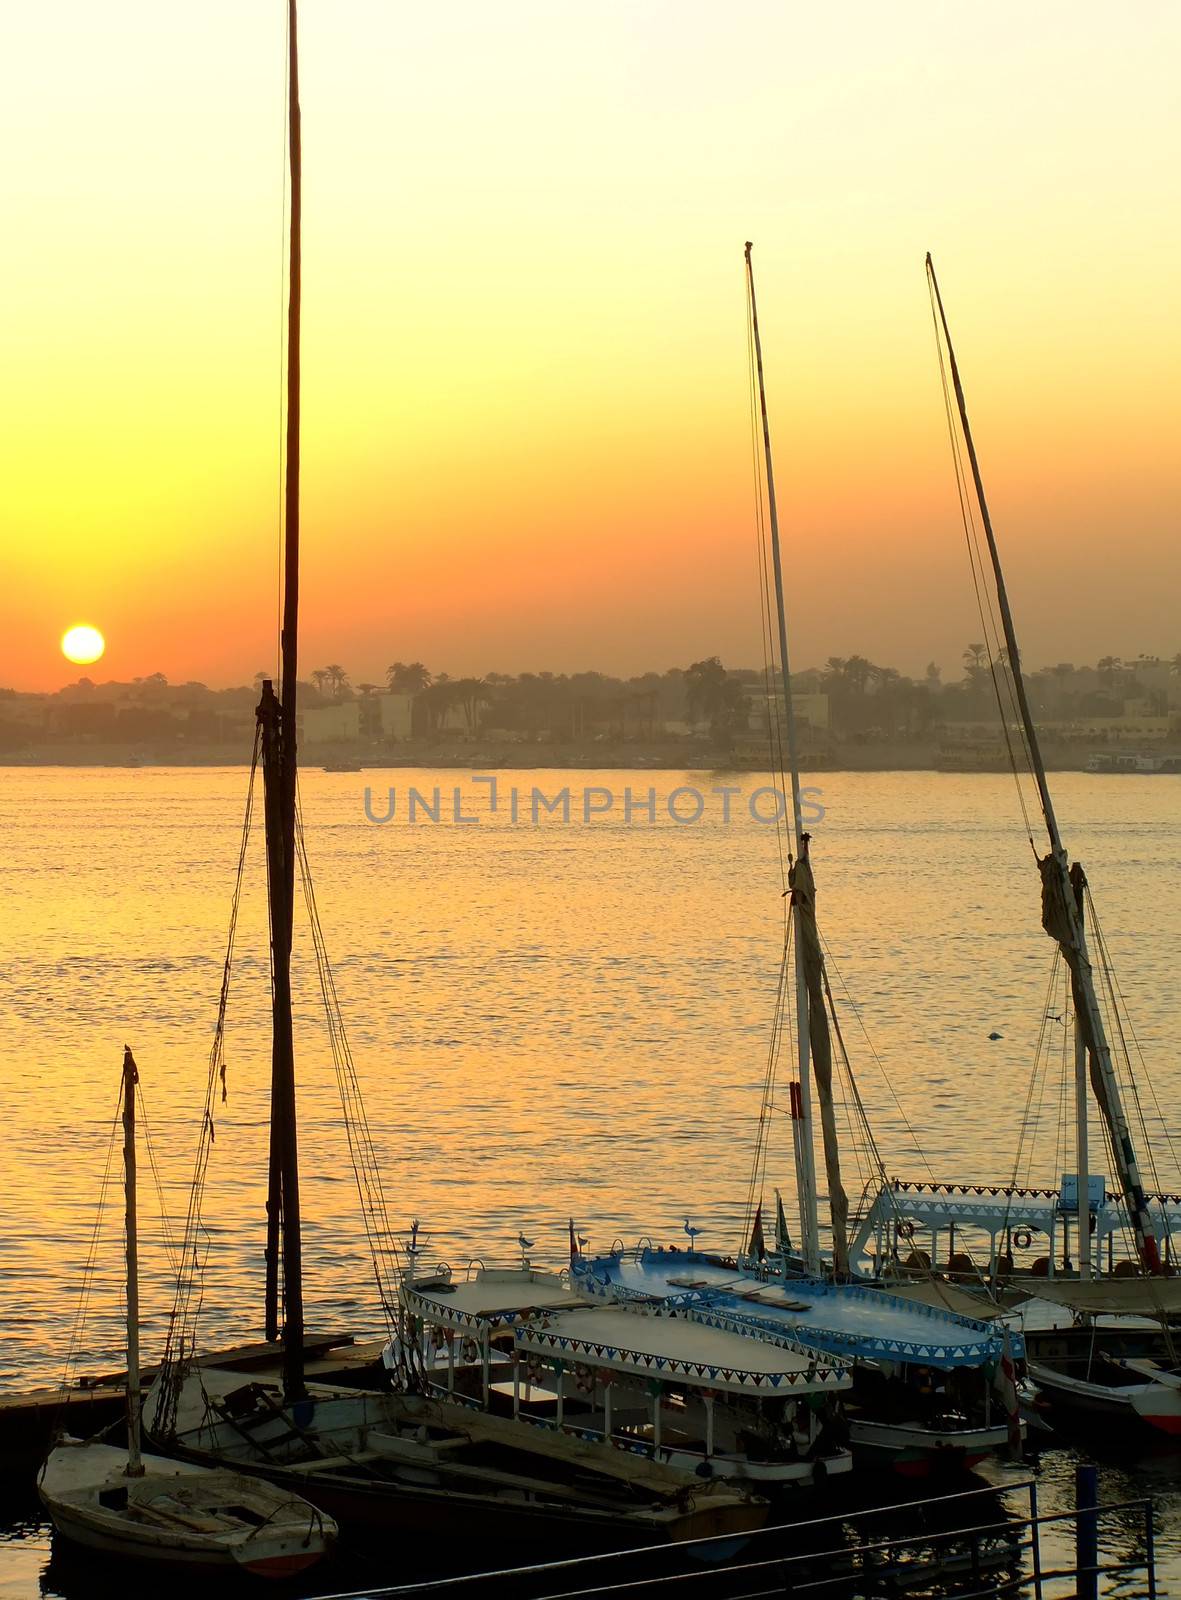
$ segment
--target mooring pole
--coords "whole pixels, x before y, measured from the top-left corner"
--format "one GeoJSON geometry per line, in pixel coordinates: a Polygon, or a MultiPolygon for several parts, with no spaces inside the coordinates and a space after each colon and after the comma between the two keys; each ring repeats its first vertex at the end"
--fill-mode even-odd
{"type": "Polygon", "coordinates": [[[1098,1496],[1097,1467],[1092,1464],[1080,1464],[1076,1468],[1076,1600],[1098,1600],[1098,1496]]]}

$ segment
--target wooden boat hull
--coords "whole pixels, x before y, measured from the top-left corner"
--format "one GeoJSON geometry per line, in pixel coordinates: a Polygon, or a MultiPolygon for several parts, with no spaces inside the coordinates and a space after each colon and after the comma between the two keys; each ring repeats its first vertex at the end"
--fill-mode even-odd
{"type": "MultiPolygon", "coordinates": [[[[695,1479],[666,1467],[620,1457],[614,1465],[634,1480],[614,1479],[594,1469],[601,1451],[568,1440],[551,1468],[543,1457],[520,1453],[531,1430],[520,1424],[412,1397],[361,1390],[313,1389],[306,1400],[288,1409],[275,1391],[242,1382],[241,1376],[204,1368],[186,1379],[180,1391],[176,1438],[156,1444],[183,1461],[243,1470],[297,1493],[352,1528],[417,1533],[429,1527],[453,1536],[457,1526],[497,1547],[592,1551],[716,1536],[743,1536],[767,1521],[769,1503],[747,1490],[695,1479]]],[[[536,1442],[556,1450],[563,1441],[540,1430],[536,1442]]]]}
{"type": "MultiPolygon", "coordinates": [[[[525,1497],[494,1497],[426,1483],[383,1480],[343,1471],[252,1464],[251,1471],[277,1485],[299,1493],[340,1523],[363,1534],[385,1537],[396,1530],[422,1535],[439,1534],[443,1550],[461,1527],[464,1547],[480,1540],[494,1548],[548,1549],[566,1553],[587,1553],[704,1538],[736,1538],[765,1526],[771,1509],[765,1500],[729,1498],[717,1503],[707,1495],[650,1515],[593,1513],[525,1497]]],[[[202,1465],[217,1458],[201,1456],[202,1465]]],[[[456,1566],[464,1564],[457,1551],[456,1566]]]]}
{"type": "Polygon", "coordinates": [[[73,1543],[117,1558],[179,1568],[202,1567],[245,1570],[261,1576],[287,1578],[315,1564],[335,1541],[336,1525],[293,1489],[277,1494],[272,1486],[240,1472],[145,1455],[143,1476],[127,1477],[125,1450],[68,1439],[52,1451],[41,1474],[37,1490],[58,1532],[73,1543]]]}

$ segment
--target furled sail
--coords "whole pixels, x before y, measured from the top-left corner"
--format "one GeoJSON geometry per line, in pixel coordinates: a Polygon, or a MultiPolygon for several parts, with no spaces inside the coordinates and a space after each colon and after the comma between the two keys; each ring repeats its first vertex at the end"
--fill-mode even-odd
{"type": "Polygon", "coordinates": [[[812,1066],[819,1104],[832,1227],[834,1268],[838,1276],[846,1277],[849,1270],[847,1231],[848,1201],[842,1181],[833,1095],[832,1052],[825,998],[824,962],[815,913],[815,885],[808,855],[808,835],[803,836],[801,853],[788,873],[795,927],[805,977],[812,1066]]]}
{"type": "Polygon", "coordinates": [[[1181,1312],[1181,1279],[1156,1276],[1094,1279],[1087,1281],[1071,1279],[1046,1279],[1029,1288],[1033,1296],[1080,1312],[1138,1314],[1154,1318],[1181,1312]]]}
{"type": "MultiPolygon", "coordinates": [[[[1092,1015],[1084,993],[1082,963],[1086,958],[1075,938],[1068,909],[1063,897],[1062,874],[1052,852],[1039,860],[1042,884],[1042,922],[1044,930],[1057,942],[1070,972],[1073,1011],[1087,1050],[1092,1091],[1114,1141],[1119,1139],[1119,1131],[1113,1121],[1111,1107],[1104,1078],[1099,1066],[1099,1056],[1092,1015]]],[[[1070,882],[1077,902],[1081,902],[1086,880],[1081,864],[1076,862],[1070,868],[1070,882]]]]}

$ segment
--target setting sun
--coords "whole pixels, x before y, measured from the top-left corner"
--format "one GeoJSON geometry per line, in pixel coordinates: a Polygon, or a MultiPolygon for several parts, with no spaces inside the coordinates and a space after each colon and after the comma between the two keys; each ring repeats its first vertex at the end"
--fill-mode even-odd
{"type": "Polygon", "coordinates": [[[63,636],[61,642],[62,653],[72,663],[83,665],[95,662],[103,655],[105,648],[105,641],[100,631],[90,625],[81,625],[70,628],[63,636]]]}

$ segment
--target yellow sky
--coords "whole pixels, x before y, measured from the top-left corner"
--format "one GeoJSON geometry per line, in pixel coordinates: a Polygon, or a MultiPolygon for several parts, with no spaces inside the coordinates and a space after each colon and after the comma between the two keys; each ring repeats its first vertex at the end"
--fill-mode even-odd
{"type": "MultiPolygon", "coordinates": [[[[1035,662],[1177,648],[1179,294],[1178,8],[1170,5],[871,3],[834,6],[675,3],[393,5],[389,0],[303,0],[302,23],[305,154],[305,669],[337,659],[363,680],[400,657],[455,671],[661,667],[716,650],[733,663],[759,660],[746,395],[742,241],[754,238],[793,608],[795,664],[856,650],[914,672],[935,657],[952,676],[965,641],[978,636],[946,445],[922,265],[935,252],[1027,653],[1035,662]]],[[[6,244],[0,312],[0,687],[51,688],[73,676],[57,647],[69,623],[92,620],[108,635],[103,675],[242,681],[273,661],[278,488],[283,0],[213,0],[187,9],[150,0],[58,1],[13,14],[0,67],[0,187],[6,244]]]]}

